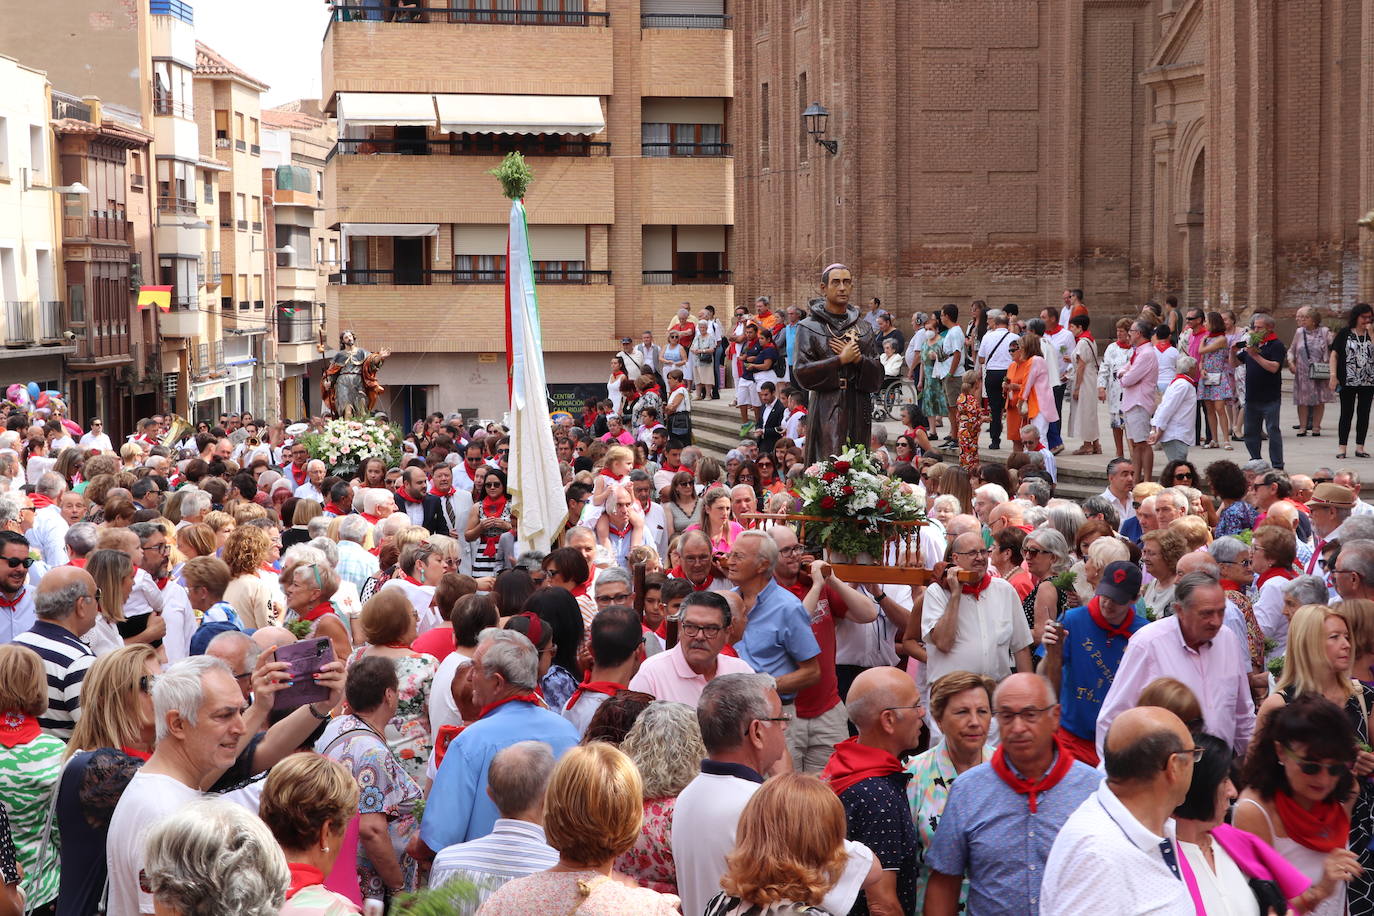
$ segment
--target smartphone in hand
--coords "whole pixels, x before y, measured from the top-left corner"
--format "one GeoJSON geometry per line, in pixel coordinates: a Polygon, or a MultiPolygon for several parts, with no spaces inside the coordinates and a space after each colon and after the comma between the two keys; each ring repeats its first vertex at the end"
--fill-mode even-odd
{"type": "Polygon", "coordinates": [[[321,702],[329,700],[329,689],[316,682],[314,675],[322,670],[325,665],[336,660],[331,641],[327,638],[315,638],[280,647],[276,650],[275,659],[288,664],[291,685],[275,694],[273,707],[275,711],[291,710],[310,703],[321,702]]]}

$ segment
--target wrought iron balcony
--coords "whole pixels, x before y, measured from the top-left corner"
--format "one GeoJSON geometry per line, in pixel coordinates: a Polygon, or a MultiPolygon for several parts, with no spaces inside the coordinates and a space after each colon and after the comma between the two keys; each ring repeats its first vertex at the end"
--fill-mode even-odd
{"type": "Polygon", "coordinates": [[[641,13],[641,28],[696,29],[730,29],[732,17],[728,14],[689,14],[641,13]]]}
{"type": "Polygon", "coordinates": [[[580,10],[538,9],[500,9],[458,6],[448,7],[424,7],[420,2],[384,4],[377,0],[345,0],[332,9],[332,22],[371,21],[401,23],[459,23],[543,26],[584,26],[609,24],[609,13],[580,10]]]}
{"type": "Polygon", "coordinates": [[[704,284],[727,285],[731,283],[731,271],[727,270],[693,271],[678,270],[644,270],[643,275],[643,285],[681,285],[704,284]]]}

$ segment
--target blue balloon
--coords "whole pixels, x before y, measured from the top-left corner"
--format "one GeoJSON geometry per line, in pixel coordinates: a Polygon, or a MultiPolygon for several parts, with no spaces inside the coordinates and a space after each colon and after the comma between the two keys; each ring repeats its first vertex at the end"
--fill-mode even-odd
{"type": "Polygon", "coordinates": [[[39,385],[35,382],[30,381],[26,387],[31,397],[36,399],[41,392],[39,385]]]}

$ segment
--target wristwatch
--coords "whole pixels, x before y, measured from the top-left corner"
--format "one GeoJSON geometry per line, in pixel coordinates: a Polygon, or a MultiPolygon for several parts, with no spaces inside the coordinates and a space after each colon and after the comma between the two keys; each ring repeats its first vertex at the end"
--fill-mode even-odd
{"type": "Polygon", "coordinates": [[[328,721],[331,717],[331,712],[327,710],[324,714],[321,714],[316,711],[314,702],[306,705],[311,715],[319,721],[328,721]]]}
{"type": "Polygon", "coordinates": [[[887,598],[885,591],[873,595],[874,598],[879,604],[887,598]]]}

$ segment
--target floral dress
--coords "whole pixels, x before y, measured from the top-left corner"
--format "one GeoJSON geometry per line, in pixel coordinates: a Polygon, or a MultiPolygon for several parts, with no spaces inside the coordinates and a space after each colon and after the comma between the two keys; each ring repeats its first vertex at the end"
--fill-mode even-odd
{"type": "MultiPolygon", "coordinates": [[[[358,814],[363,815],[377,813],[385,815],[391,844],[402,869],[405,890],[414,890],[417,885],[417,864],[404,852],[419,824],[414,808],[424,795],[420,786],[406,771],[378,734],[365,722],[352,715],[339,717],[331,730],[333,737],[322,749],[322,754],[341,764],[352,773],[359,787],[358,814]]],[[[363,898],[387,899],[386,885],[371,863],[361,843],[358,848],[357,869],[363,898]]]]}
{"type": "MultiPolygon", "coordinates": [[[[907,786],[907,793],[916,830],[922,865],[918,879],[915,912],[922,912],[930,869],[924,866],[924,855],[930,848],[952,784],[958,775],[943,743],[917,756],[908,763],[906,770],[912,777],[907,786]]],[[[958,912],[965,911],[968,891],[968,879],[961,884],[958,912]]],[[[983,763],[990,759],[993,750],[990,745],[983,753],[983,763]]]]}
{"type": "Polygon", "coordinates": [[[1258,517],[1258,510],[1246,501],[1241,499],[1224,508],[1219,515],[1215,533],[1216,537],[1236,535],[1243,531],[1253,529],[1258,517]]]}
{"type": "Polygon", "coordinates": [[[978,442],[982,426],[988,415],[982,398],[976,390],[972,392],[960,392],[957,402],[959,460],[961,468],[971,475],[977,471],[979,466],[978,442]]]}
{"type": "Polygon", "coordinates": [[[1310,366],[1315,365],[1327,365],[1333,336],[1329,328],[1320,325],[1314,332],[1301,327],[1296,331],[1289,353],[1293,354],[1295,369],[1293,375],[1294,403],[1302,407],[1328,403],[1334,399],[1327,380],[1315,380],[1310,377],[1310,366]]]}
{"type": "MultiPolygon", "coordinates": [[[[1229,348],[1223,347],[1201,354],[1201,373],[1198,391],[1198,401],[1227,401],[1235,397],[1235,374],[1230,362],[1229,348]],[[1218,378],[1217,384],[1207,384],[1208,377],[1218,378]]],[[[1211,335],[1204,342],[1204,346],[1212,341],[1211,335]]]]}
{"type": "Polygon", "coordinates": [[[643,821],[640,834],[634,845],[616,860],[615,869],[637,881],[640,885],[660,893],[677,894],[678,887],[671,843],[671,828],[675,796],[644,800],[643,821]]]}
{"type": "MultiPolygon", "coordinates": [[[[399,682],[399,700],[395,716],[390,720],[385,731],[386,744],[413,780],[422,784],[425,778],[427,765],[433,746],[428,710],[433,677],[439,662],[431,655],[412,651],[408,656],[393,659],[399,682]]],[[[353,652],[348,661],[349,668],[367,652],[368,646],[361,646],[353,652]]]]}

